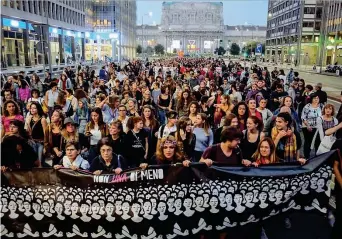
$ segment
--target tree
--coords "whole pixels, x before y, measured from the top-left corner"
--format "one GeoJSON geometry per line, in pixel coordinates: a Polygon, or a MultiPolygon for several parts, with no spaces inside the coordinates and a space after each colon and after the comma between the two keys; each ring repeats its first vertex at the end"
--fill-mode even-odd
{"type": "Polygon", "coordinates": [[[153,48],[151,46],[147,46],[145,51],[148,55],[152,55],[153,53],[153,48]]]}
{"type": "Polygon", "coordinates": [[[221,45],[220,47],[215,49],[214,53],[219,55],[223,55],[227,52],[226,51],[221,45]]]}
{"type": "Polygon", "coordinates": [[[164,48],[161,44],[157,44],[154,48],[156,54],[160,54],[160,55],[164,54],[164,48]]]}
{"type": "Polygon", "coordinates": [[[142,48],[141,44],[140,46],[139,44],[136,48],[136,50],[137,54],[141,54],[143,49],[142,48]]]}
{"type": "Polygon", "coordinates": [[[236,43],[232,43],[230,50],[230,54],[233,55],[239,55],[240,53],[240,46],[236,43]]]}

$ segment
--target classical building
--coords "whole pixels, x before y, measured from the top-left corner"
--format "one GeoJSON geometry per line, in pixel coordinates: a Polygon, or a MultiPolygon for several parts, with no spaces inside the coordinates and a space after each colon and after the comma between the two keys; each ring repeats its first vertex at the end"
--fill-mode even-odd
{"type": "Polygon", "coordinates": [[[284,62],[308,65],[312,65],[317,63],[319,59],[319,55],[320,36],[322,25],[322,19],[323,1],[319,0],[308,0],[304,1],[294,0],[291,1],[287,0],[269,0],[268,13],[265,58],[274,61],[284,62]]]}
{"type": "Polygon", "coordinates": [[[120,0],[116,1],[110,0],[35,0],[1,0],[1,64],[3,68],[18,66],[37,66],[45,64],[50,65],[72,61],[89,60],[104,60],[108,57],[117,60],[124,58],[133,58],[135,55],[135,44],[136,5],[135,1],[129,0],[120,0]]]}
{"type": "Polygon", "coordinates": [[[240,26],[230,26],[224,25],[223,10],[223,6],[222,2],[199,2],[195,3],[181,2],[164,2],[162,8],[162,13],[161,24],[153,26],[143,25],[139,25],[136,29],[137,43],[145,48],[149,46],[153,47],[157,44],[162,44],[167,52],[182,51],[185,53],[212,53],[217,47],[221,46],[225,48],[229,47],[234,42],[240,44],[242,47],[244,43],[252,40],[256,41],[265,42],[266,28],[261,26],[248,25],[240,26]]]}
{"type": "Polygon", "coordinates": [[[163,2],[161,24],[157,26],[138,26],[136,31],[137,35],[137,43],[143,45],[144,47],[158,43],[164,45],[167,52],[180,51],[187,53],[200,53],[211,52],[214,47],[218,45],[223,37],[224,24],[223,21],[223,6],[222,2],[198,2],[194,3],[184,2],[163,2]]]}

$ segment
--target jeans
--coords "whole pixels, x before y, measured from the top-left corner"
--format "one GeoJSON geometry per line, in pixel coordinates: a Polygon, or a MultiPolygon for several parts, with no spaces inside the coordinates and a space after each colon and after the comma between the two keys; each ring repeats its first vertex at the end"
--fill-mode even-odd
{"type": "Polygon", "coordinates": [[[161,109],[158,110],[159,121],[161,125],[165,124],[166,122],[166,114],[165,110],[161,109]]]}
{"type": "Polygon", "coordinates": [[[88,122],[84,119],[81,119],[79,125],[78,132],[82,134],[86,133],[85,132],[85,130],[87,123],[88,122]]]}
{"type": "Polygon", "coordinates": [[[44,147],[42,143],[38,142],[35,141],[35,142],[32,146],[35,152],[37,153],[39,161],[42,162],[43,156],[43,151],[44,147]]]}
{"type": "MultiPolygon", "coordinates": [[[[305,141],[304,142],[304,155],[306,159],[308,159],[310,158],[310,154],[312,141],[314,137],[315,133],[317,129],[315,128],[313,128],[311,132],[306,128],[302,128],[305,141]]],[[[317,146],[317,137],[315,143],[314,141],[315,148],[315,152],[317,151],[319,144],[317,146]]],[[[319,135],[316,136],[319,137],[319,135]]]]}

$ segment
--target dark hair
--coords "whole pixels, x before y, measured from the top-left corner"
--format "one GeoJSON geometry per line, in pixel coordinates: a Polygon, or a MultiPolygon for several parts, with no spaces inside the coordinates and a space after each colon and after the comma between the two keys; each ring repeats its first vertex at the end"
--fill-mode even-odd
{"type": "MultiPolygon", "coordinates": [[[[166,90],[167,87],[169,90],[169,86],[165,85],[162,85],[161,88],[161,93],[164,94],[165,94],[166,90]]],[[[170,93],[170,92],[169,91],[169,93],[170,93]]]]}
{"type": "MultiPolygon", "coordinates": [[[[101,108],[97,107],[92,109],[91,108],[91,112],[90,114],[94,112],[98,114],[99,116],[98,123],[99,127],[105,124],[103,120],[103,117],[101,108]]],[[[93,129],[95,125],[94,126],[94,122],[92,118],[90,120],[90,128],[93,129]]]]}
{"type": "Polygon", "coordinates": [[[238,117],[234,114],[232,113],[228,114],[224,117],[223,123],[223,126],[230,126],[233,119],[238,117]]]}
{"type": "Polygon", "coordinates": [[[224,143],[228,141],[232,141],[236,139],[241,139],[243,136],[242,132],[238,129],[234,127],[230,126],[229,126],[221,132],[221,134],[220,141],[224,143]]]}
{"type": "Polygon", "coordinates": [[[39,97],[40,93],[41,92],[37,89],[32,89],[31,92],[31,97],[33,97],[33,93],[37,93],[39,97]]]}
{"type": "Polygon", "coordinates": [[[42,107],[38,102],[32,101],[30,105],[30,110],[33,104],[34,105],[35,105],[37,109],[38,113],[38,114],[40,117],[45,116],[45,114],[42,108],[42,107]]]}
{"type": "Polygon", "coordinates": [[[264,126],[263,127],[263,123],[258,117],[254,116],[250,116],[247,118],[249,118],[254,122],[252,123],[257,124],[257,129],[260,133],[262,131],[264,126]]]}
{"type": "Polygon", "coordinates": [[[112,144],[110,142],[108,137],[106,137],[102,138],[102,139],[98,141],[97,146],[98,153],[101,154],[100,151],[103,146],[107,146],[113,148],[112,144]]]}
{"type": "Polygon", "coordinates": [[[18,127],[18,132],[20,136],[26,139],[28,139],[28,135],[26,130],[24,128],[24,122],[23,122],[19,120],[11,120],[10,123],[10,125],[14,125],[14,126],[18,127]]]}
{"type": "Polygon", "coordinates": [[[310,98],[309,103],[312,103],[314,98],[318,97],[320,101],[319,95],[315,92],[316,93],[310,94],[310,98]]]}
{"type": "Polygon", "coordinates": [[[56,86],[57,86],[57,84],[54,80],[52,83],[51,81],[50,88],[51,89],[56,86]]]}
{"type": "Polygon", "coordinates": [[[67,92],[72,95],[73,94],[73,90],[71,89],[66,89],[67,92]]]}
{"type": "Polygon", "coordinates": [[[8,107],[6,106],[10,103],[14,104],[15,108],[14,116],[15,115],[19,115],[20,113],[20,109],[17,103],[13,100],[8,100],[4,102],[3,105],[3,109],[2,111],[4,116],[8,117],[9,115],[9,113],[6,108],[8,107]]]}
{"type": "Polygon", "coordinates": [[[248,117],[249,113],[248,111],[248,107],[246,103],[242,101],[240,102],[236,105],[234,107],[232,111],[232,113],[236,115],[239,118],[240,117],[238,113],[238,110],[239,106],[243,105],[244,107],[245,105],[245,114],[243,115],[243,119],[246,121],[248,117]]]}
{"type": "Polygon", "coordinates": [[[289,127],[292,123],[292,117],[289,113],[285,112],[282,112],[278,114],[277,117],[281,118],[286,122],[288,122],[287,126],[288,125],[289,127]]]}
{"type": "Polygon", "coordinates": [[[308,89],[311,91],[313,90],[313,86],[309,84],[304,87],[308,89]]]}

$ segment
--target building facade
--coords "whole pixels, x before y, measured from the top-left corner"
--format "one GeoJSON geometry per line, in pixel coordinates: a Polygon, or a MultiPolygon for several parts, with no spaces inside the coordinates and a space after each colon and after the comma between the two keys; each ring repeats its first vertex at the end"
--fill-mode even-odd
{"type": "Polygon", "coordinates": [[[142,46],[144,49],[148,46],[153,47],[158,44],[163,45],[167,52],[172,53],[182,51],[186,54],[193,53],[213,53],[216,48],[221,46],[226,49],[234,42],[240,44],[241,47],[249,41],[254,41],[265,42],[266,28],[261,26],[248,25],[240,26],[228,26],[224,25],[223,12],[223,4],[220,2],[208,2],[186,3],[168,2],[163,4],[161,24],[153,26],[144,25],[140,25],[136,27],[137,44],[142,46]]]}
{"type": "Polygon", "coordinates": [[[304,1],[296,0],[269,0],[266,41],[266,47],[265,58],[269,60],[284,63],[290,63],[306,65],[311,65],[318,63],[320,56],[319,49],[322,42],[320,35],[322,26],[323,0],[308,0],[304,1]]]}
{"type": "Polygon", "coordinates": [[[325,27],[322,31],[322,35],[325,36],[324,41],[325,44],[322,44],[323,49],[322,50],[322,65],[335,64],[342,65],[342,0],[333,0],[329,1],[324,1],[324,13],[326,19],[325,22],[325,27]]]}
{"type": "Polygon", "coordinates": [[[82,0],[32,0],[28,1],[24,0],[2,0],[1,5],[1,64],[3,68],[23,66],[34,66],[46,64],[54,65],[58,63],[72,62],[77,62],[83,60],[104,60],[108,57],[117,60],[125,57],[130,58],[134,57],[135,51],[135,34],[136,8],[135,1],[125,0],[120,1],[106,0],[98,0],[94,1],[82,0]],[[98,8],[99,3],[103,3],[102,9],[98,8]],[[121,22],[116,19],[122,19],[121,22]],[[107,28],[104,27],[105,23],[107,28]]]}

